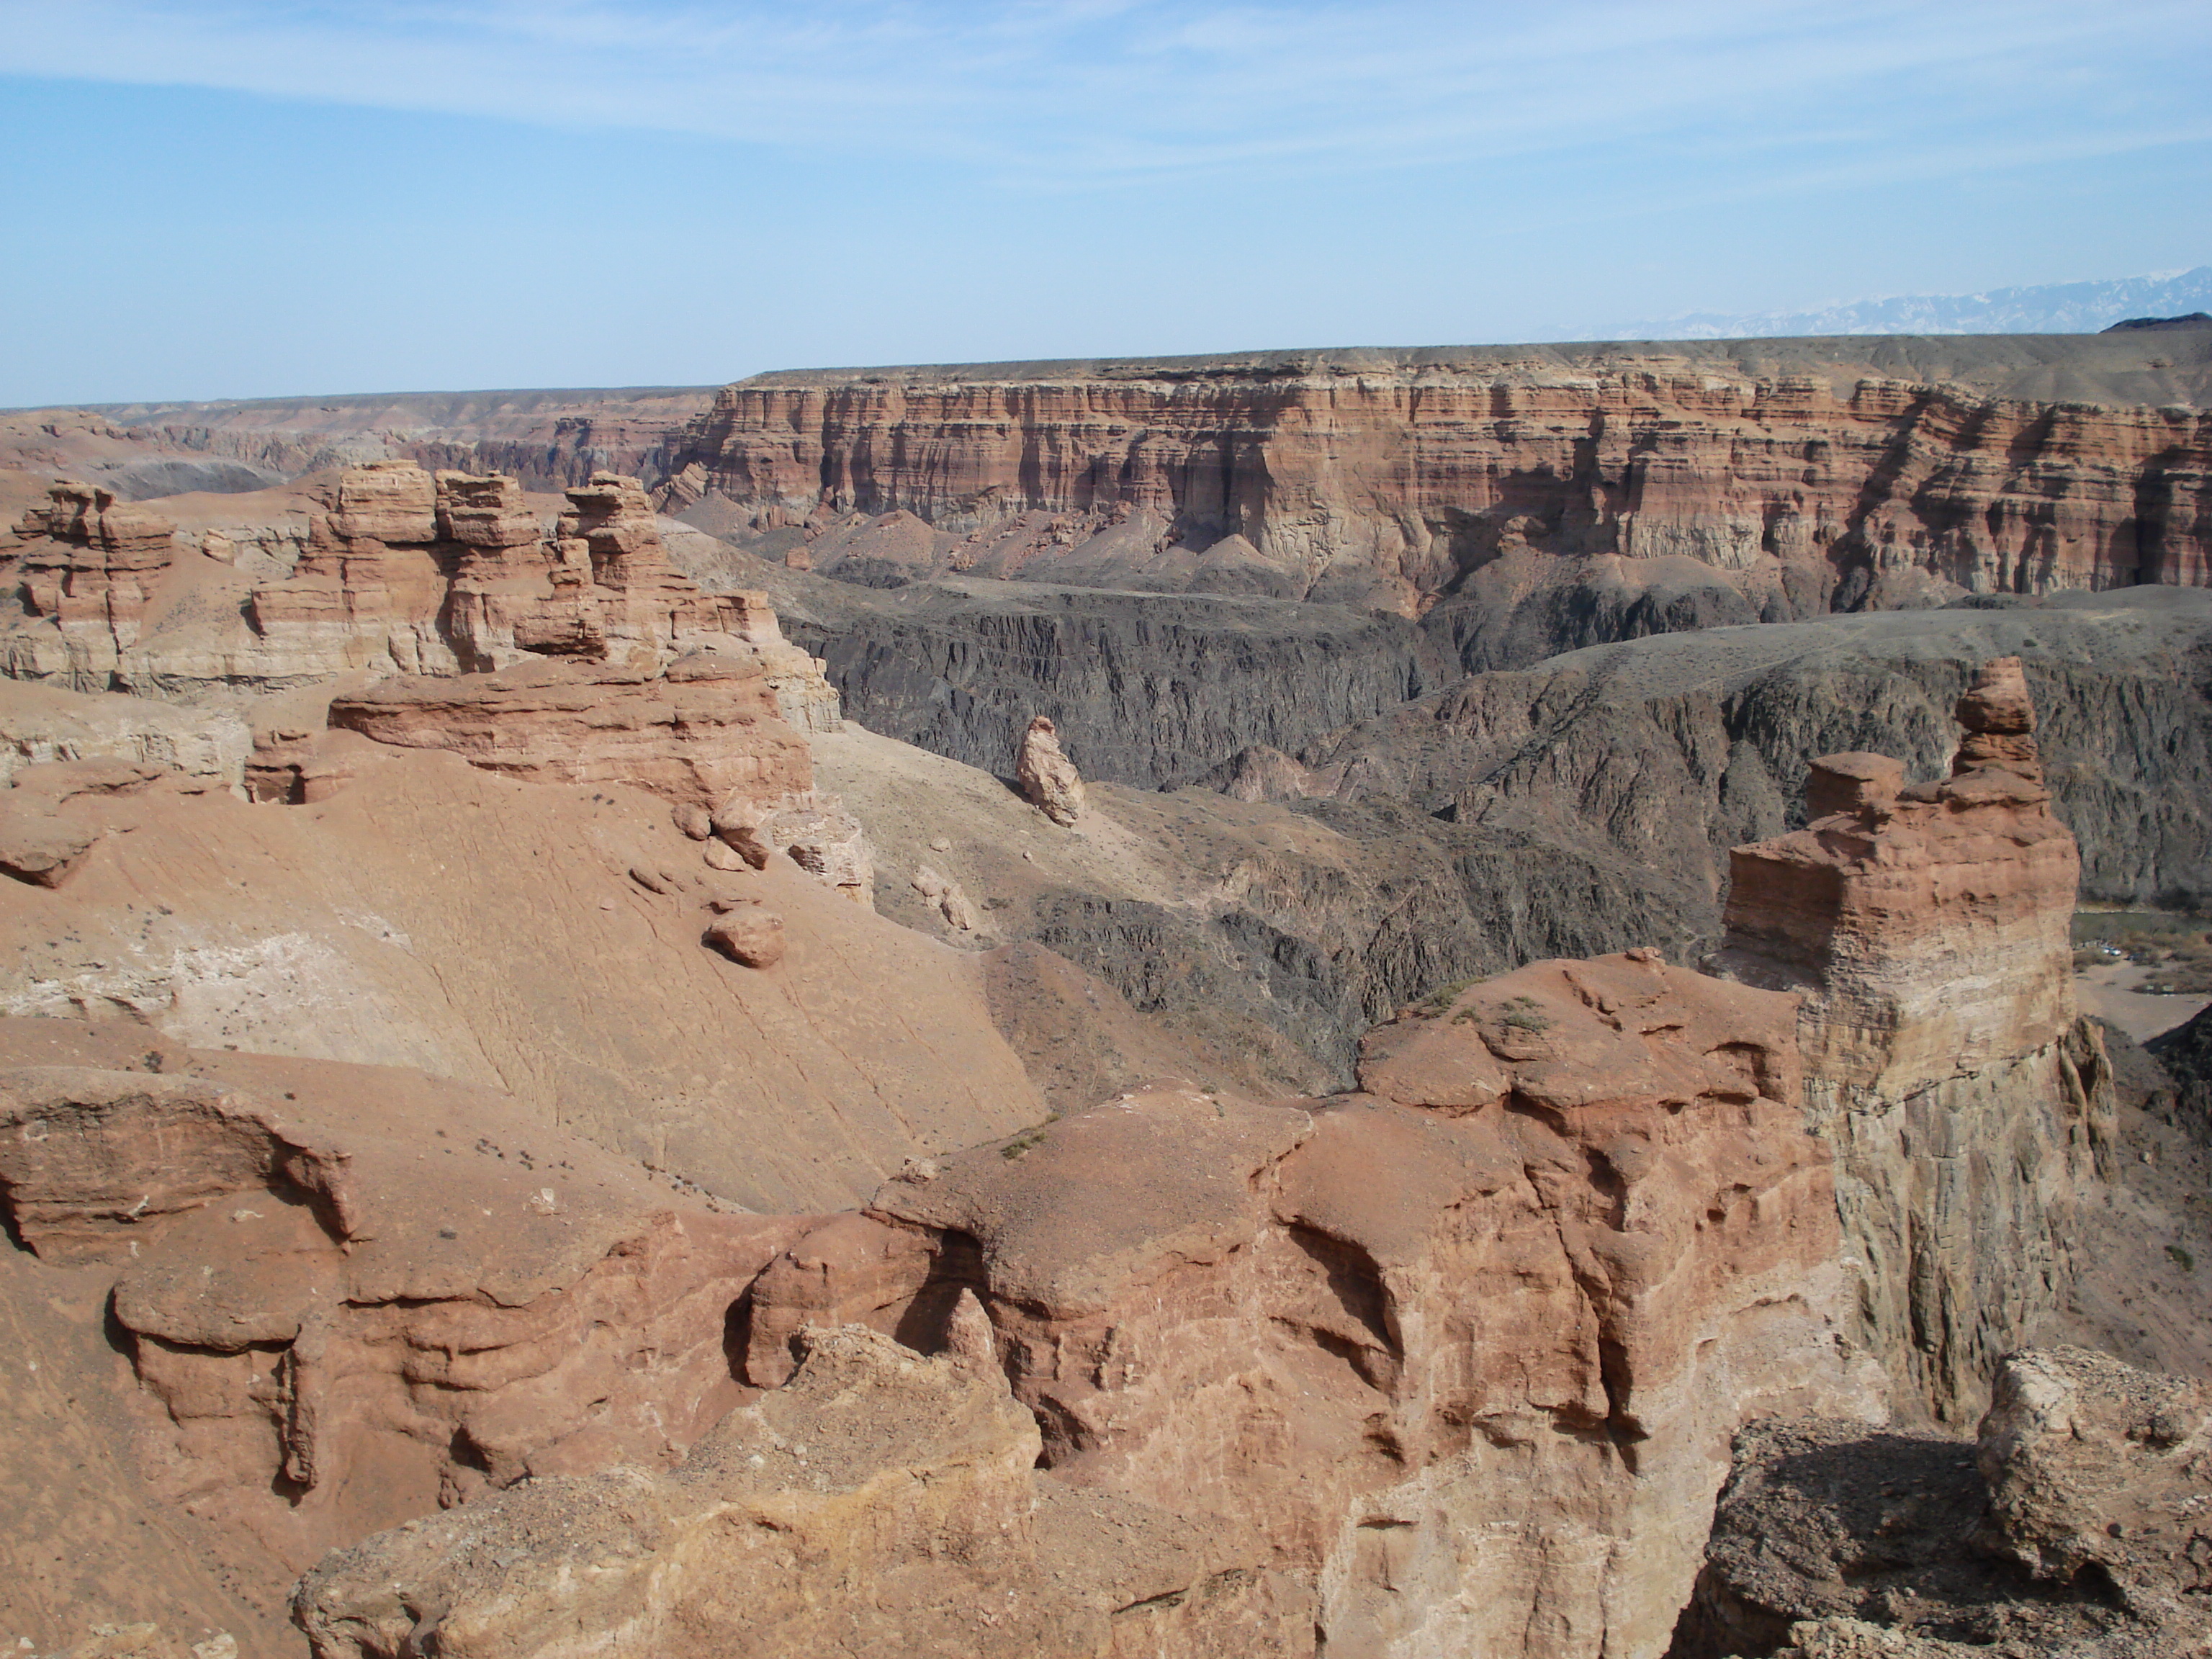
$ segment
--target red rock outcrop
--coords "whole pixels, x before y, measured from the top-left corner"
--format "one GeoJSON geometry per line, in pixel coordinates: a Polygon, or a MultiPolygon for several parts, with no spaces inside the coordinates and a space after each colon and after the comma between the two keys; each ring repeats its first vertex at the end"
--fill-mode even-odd
{"type": "Polygon", "coordinates": [[[1815,1075],[1900,1098],[1929,1084],[2046,1047],[2074,1020],[2069,928],[2080,875],[2075,838],[2051,814],[2033,736],[2033,717],[2018,659],[1988,663],[1958,708],[1966,733],[1948,780],[1905,787],[1902,764],[1877,755],[1832,755],[1810,763],[1805,830],[1732,851],[1723,967],[1745,981],[1806,992],[1806,1065],[1815,1075]]]}
{"type": "Polygon", "coordinates": [[[1767,1409],[1871,1408],[1869,1370],[1837,1347],[1838,1236],[1827,1158],[1802,1125],[1791,1000],[1712,981],[1638,955],[1539,965],[1476,986],[1373,1034],[1357,1097],[1267,1107],[1165,1083],[946,1162],[912,1165],[860,1214],[838,1218],[777,1259],[752,1288],[747,1374],[761,1383],[790,1374],[789,1339],[808,1323],[863,1322],[925,1349],[945,1345],[963,1293],[978,1295],[1015,1394],[1042,1423],[1046,1466],[1074,1486],[1260,1528],[1278,1565],[1317,1591],[1316,1624],[1281,1650],[1374,1653],[1659,1654],[1692,1584],[1698,1540],[1680,1518],[1704,1511],[1726,1470],[1728,1437],[1746,1415],[1767,1409]]]}
{"type": "Polygon", "coordinates": [[[781,720],[773,690],[750,655],[700,649],[674,659],[665,671],[591,660],[528,659],[495,673],[398,677],[331,702],[330,724],[387,744],[452,751],[482,769],[524,781],[631,784],[676,803],[714,809],[733,797],[774,805],[811,797],[811,764],[805,738],[781,720]]]}
{"type": "Polygon", "coordinates": [[[82,796],[103,797],[137,793],[165,776],[175,786],[198,791],[209,787],[203,781],[184,782],[158,766],[116,759],[90,759],[46,763],[19,768],[0,796],[0,872],[35,887],[58,888],[72,876],[106,831],[99,819],[68,811],[70,802],[82,796]]]}
{"type": "Polygon", "coordinates": [[[444,471],[433,476],[408,462],[385,462],[342,473],[333,511],[314,520],[306,554],[289,579],[254,591],[253,619],[263,636],[335,650],[344,666],[374,666],[383,658],[405,672],[506,666],[532,653],[617,659],[641,651],[658,654],[692,635],[755,635],[763,649],[784,644],[763,634],[756,598],[708,595],[669,565],[647,499],[637,481],[604,472],[568,492],[570,505],[548,538],[512,477],[444,471]]]}
{"type": "Polygon", "coordinates": [[[17,568],[29,613],[54,625],[18,630],[7,640],[9,674],[97,690],[116,684],[167,693],[211,684],[281,686],[349,672],[449,674],[502,667],[540,655],[659,661],[702,639],[757,658],[787,714],[805,730],[836,730],[838,704],[817,661],[785,640],[762,594],[708,594],[670,564],[647,499],[636,480],[601,471],[570,491],[568,507],[549,532],[514,477],[446,471],[434,475],[408,461],[389,461],[345,469],[330,489],[327,510],[309,514],[296,558],[273,577],[259,558],[252,571],[224,568],[228,538],[207,544],[213,558],[173,562],[178,539],[169,521],[77,484],[57,485],[52,507],[28,514],[17,526],[17,568]],[[165,595],[156,631],[141,637],[157,588],[165,595]]]}
{"type": "Polygon", "coordinates": [[[35,799],[0,797],[0,872],[27,884],[50,888],[61,886],[102,833],[98,826],[76,823],[59,817],[35,799]]]}
{"type": "MultiPolygon", "coordinates": [[[[210,1528],[267,1601],[326,1549],[519,1479],[625,1463],[669,1466],[742,1396],[724,1349],[726,1315],[748,1280],[804,1224],[724,1214],[678,1199],[591,1146],[523,1116],[501,1096],[404,1072],[228,1057],[290,1086],[280,1101],[204,1076],[39,1065],[0,1072],[0,1200],[11,1233],[46,1261],[113,1271],[112,1319],[147,1405],[140,1460],[154,1488],[210,1528]]],[[[149,1059],[170,1069],[195,1058],[157,1043],[149,1059]]]]}
{"type": "Polygon", "coordinates": [[[329,660],[332,672],[390,663],[403,672],[451,671],[456,665],[435,624],[445,599],[451,555],[441,561],[435,479],[410,463],[390,462],[349,469],[340,475],[330,512],[313,518],[304,555],[288,580],[254,589],[250,616],[257,634],[300,659],[329,660]]]}
{"type": "MultiPolygon", "coordinates": [[[[452,752],[477,768],[521,781],[631,785],[672,802],[679,812],[702,812],[720,838],[704,849],[709,866],[726,870],[764,867],[771,858],[786,858],[848,899],[872,908],[874,860],[864,829],[835,799],[815,792],[808,739],[780,717],[777,690],[756,647],[726,635],[695,635],[695,647],[659,670],[586,659],[534,658],[492,673],[396,677],[331,702],[329,732],[277,732],[257,752],[249,782],[257,799],[308,805],[332,795],[368,760],[353,733],[380,744],[452,752]]],[[[751,966],[768,965],[760,945],[717,946],[751,966]]]]}
{"type": "Polygon", "coordinates": [[[51,488],[49,507],[27,513],[13,528],[16,539],[26,545],[20,564],[25,606],[33,615],[53,618],[65,635],[84,635],[94,649],[119,650],[136,643],[149,592],[173,556],[174,524],[147,509],[120,503],[111,492],[65,479],[51,488]]]}
{"type": "Polygon", "coordinates": [[[927,1359],[864,1328],[809,1333],[804,1363],[788,1386],[731,1413],[677,1469],[662,1475],[620,1468],[586,1478],[544,1480],[329,1559],[301,1582],[297,1612],[319,1659],[390,1659],[432,1650],[456,1659],[576,1659],[605,1651],[611,1632],[639,1659],[720,1652],[775,1659],[895,1652],[934,1659],[1230,1659],[1282,1651],[1310,1632],[1310,1594],[1264,1565],[1264,1553],[1243,1530],[1074,1489],[1035,1470],[1038,1431],[988,1364],[958,1353],[927,1359]]]}
{"type": "Polygon", "coordinates": [[[1881,756],[1844,753],[1811,763],[1804,830],[1732,851],[1726,940],[1712,965],[1729,977],[1802,996],[1799,1030],[1812,1125],[1837,1150],[1842,1212],[1862,1282],[1863,1332],[1906,1389],[1901,1406],[1967,1421],[1980,1411],[1994,1364],[2064,1299],[2075,1231],[2071,1218],[2110,1153],[2114,1103],[2100,1038],[2075,1018],[2069,931],[2080,870],[2075,839],[2051,813],[2033,735],[2034,716],[2018,659],[1986,663],[1956,708],[1965,733],[1947,780],[1907,786],[1901,764],[1881,756]]]}
{"type": "Polygon", "coordinates": [[[1240,556],[1297,593],[1384,596],[1418,611],[1470,568],[1513,550],[1644,560],[1675,555],[1727,571],[1800,613],[1936,582],[1978,592],[2212,581],[2204,514],[2212,464],[2212,418],[2198,409],[2056,403],[1982,394],[1959,380],[1904,380],[1833,361],[1783,373],[1723,346],[1266,354],[1247,357],[765,374],[728,386],[691,426],[672,463],[672,507],[716,492],[754,526],[824,526],[853,514],[913,515],[903,542],[880,520],[864,556],[920,575],[981,566],[1047,580],[1103,560],[1124,575],[1145,574],[1163,554],[1240,538],[1240,556]],[[1140,517],[1142,545],[1121,545],[1140,517]]]}

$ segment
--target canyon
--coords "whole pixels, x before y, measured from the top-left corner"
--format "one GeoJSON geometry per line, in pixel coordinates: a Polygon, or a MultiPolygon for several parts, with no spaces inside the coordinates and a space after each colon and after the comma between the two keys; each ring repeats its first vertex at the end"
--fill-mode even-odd
{"type": "Polygon", "coordinates": [[[714,526],[777,539],[813,568],[885,586],[952,573],[1202,592],[1261,592],[1429,615],[1470,668],[1516,665],[1511,619],[1537,604],[1547,565],[1643,588],[1622,609],[1691,607],[1706,622],[1769,620],[1957,593],[2205,582],[2207,428],[2195,408],[2212,333],[2191,331],[2151,351],[2093,336],[2055,375],[2031,342],[1914,342],[1886,354],[1865,343],[1811,342],[1324,353],[764,375],[726,388],[674,448],[665,498],[714,526]],[[2129,388],[2125,403],[2090,404],[2067,384],[2084,371],[2129,388]]]}
{"type": "Polygon", "coordinates": [[[2105,337],[1475,349],[778,374],[707,391],[386,398],[12,416],[0,647],[0,1326],[23,1361],[0,1378],[0,1472],[28,1501],[0,1537],[0,1639],[76,1659],[869,1652],[1598,1659],[2174,1651],[2196,1640],[2212,1236],[2202,1016],[2143,1048],[2075,1006],[2075,907],[2212,903],[2212,629],[2202,398],[2212,330],[2105,337]]]}

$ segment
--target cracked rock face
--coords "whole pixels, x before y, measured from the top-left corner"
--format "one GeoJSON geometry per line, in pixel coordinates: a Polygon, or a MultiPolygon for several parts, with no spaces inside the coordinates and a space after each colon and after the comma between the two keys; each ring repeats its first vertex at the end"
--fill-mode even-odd
{"type": "Polygon", "coordinates": [[[1736,1424],[1772,1403],[1870,1413],[1880,1384],[1840,1348],[1835,1215],[1826,1157],[1801,1125],[1792,1003],[1636,956],[1540,964],[1477,985],[1374,1034],[1357,1097],[1270,1106],[1165,1082],[892,1181],[863,1214],[840,1218],[780,1256],[753,1286],[748,1376],[761,1383],[788,1374],[790,1338],[809,1323],[860,1322],[924,1346],[939,1346],[964,1293],[980,1297],[1015,1394],[1038,1418],[1048,1468],[1077,1486],[1258,1527],[1278,1567],[1314,1588],[1330,1649],[1405,1656],[1462,1649],[1564,1655],[1661,1652],[1696,1567],[1696,1540],[1678,1522],[1711,1500],[1736,1424]]]}
{"type": "Polygon", "coordinates": [[[633,1468],[539,1481],[332,1555],[301,1581],[296,1613],[320,1659],[390,1659],[432,1650],[456,1659],[575,1659],[605,1651],[609,1632],[640,1656],[739,1652],[762,1659],[892,1651],[939,1659],[1158,1656],[1159,1659],[1218,1659],[1284,1650],[1310,1628],[1310,1595],[1265,1563],[1249,1534],[1073,1487],[1036,1470],[1038,1431],[993,1368],[962,1353],[926,1358],[863,1327],[809,1330],[789,1384],[729,1413],[678,1467],[659,1475],[633,1468]]]}

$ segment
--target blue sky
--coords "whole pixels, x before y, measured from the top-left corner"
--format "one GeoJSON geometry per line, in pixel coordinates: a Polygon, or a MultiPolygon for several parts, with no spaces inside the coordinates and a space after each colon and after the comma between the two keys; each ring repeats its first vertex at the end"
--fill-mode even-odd
{"type": "Polygon", "coordinates": [[[0,0],[0,204],[11,234],[0,336],[0,404],[422,388],[709,383],[774,367],[1588,337],[1624,319],[2118,276],[2212,261],[2212,10],[2191,3],[1651,0],[1638,4],[1245,3],[1137,0],[705,5],[678,0],[0,0]]]}

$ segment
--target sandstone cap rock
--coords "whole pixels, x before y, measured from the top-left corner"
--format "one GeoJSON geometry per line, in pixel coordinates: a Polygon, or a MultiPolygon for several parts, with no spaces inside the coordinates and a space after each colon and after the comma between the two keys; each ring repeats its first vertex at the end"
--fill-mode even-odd
{"type": "Polygon", "coordinates": [[[1810,762],[1805,789],[1805,815],[1809,823],[1841,812],[1857,811],[1869,806],[1886,805],[1895,799],[1905,781],[1904,763],[1885,755],[1863,751],[1850,751],[1817,757],[1810,762]]]}

